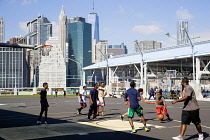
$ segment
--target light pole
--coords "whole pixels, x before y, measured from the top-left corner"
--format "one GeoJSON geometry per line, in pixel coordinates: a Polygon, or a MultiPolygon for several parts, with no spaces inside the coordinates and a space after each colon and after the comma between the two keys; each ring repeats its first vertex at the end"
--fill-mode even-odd
{"type": "Polygon", "coordinates": [[[107,64],[106,66],[107,70],[106,83],[108,86],[109,84],[109,78],[108,74],[109,74],[108,61],[108,55],[107,53],[105,57],[105,54],[102,53],[101,49],[99,49],[100,52],[106,60],[107,64]]]}
{"type": "MultiPolygon", "coordinates": [[[[193,83],[195,80],[195,71],[194,60],[195,62],[194,57],[194,46],[192,42],[190,37],[189,36],[188,31],[187,33],[186,29],[184,29],[182,30],[186,32],[184,33],[186,33],[188,38],[190,42],[190,44],[192,48],[192,55],[193,59],[192,57],[193,61],[193,83]]],[[[176,40],[186,45],[190,45],[188,44],[187,44],[169,35],[171,34],[168,33],[164,34],[171,38],[176,40]]]]}
{"type": "Polygon", "coordinates": [[[184,33],[186,33],[191,45],[192,49],[193,65],[193,82],[195,82],[195,68],[194,63],[195,59],[194,50],[194,46],[191,40],[191,38],[190,38],[188,33],[185,28],[182,30],[186,32],[184,33]]]}
{"type": "MultiPolygon", "coordinates": [[[[80,68],[81,81],[81,87],[83,84],[83,78],[82,65],[79,61],[69,58],[65,58],[68,59],[78,64],[79,64],[81,69],[80,68]]],[[[72,56],[74,56],[73,54],[72,56]]]]}
{"type": "Polygon", "coordinates": [[[138,40],[133,41],[136,42],[137,47],[138,46],[141,56],[141,87],[143,84],[143,45],[141,49],[138,42],[138,40]]]}

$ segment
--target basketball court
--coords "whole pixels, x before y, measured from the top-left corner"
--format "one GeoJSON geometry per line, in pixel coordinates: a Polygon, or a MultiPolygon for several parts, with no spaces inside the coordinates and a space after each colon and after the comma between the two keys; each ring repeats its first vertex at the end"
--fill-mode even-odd
{"type": "MultiPolygon", "coordinates": [[[[135,128],[139,130],[134,134],[129,133],[130,127],[126,117],[124,121],[120,121],[120,115],[126,112],[127,109],[122,98],[121,99],[115,98],[106,98],[105,116],[99,116],[97,121],[89,121],[87,118],[88,107],[83,110],[81,115],[76,115],[76,110],[79,106],[78,102],[76,97],[70,97],[64,98],[60,95],[58,98],[50,97],[48,98],[50,107],[48,116],[49,118],[49,124],[36,125],[37,118],[40,111],[39,97],[1,97],[0,114],[0,138],[8,140],[39,139],[79,139],[83,138],[87,139],[128,139],[132,138],[135,139],[160,140],[162,139],[167,140],[171,139],[172,136],[176,136],[179,132],[181,111],[182,109],[183,103],[179,103],[172,105],[167,99],[168,111],[172,119],[175,119],[171,122],[161,121],[157,119],[156,111],[155,110],[155,106],[150,104],[140,103],[144,109],[144,115],[147,121],[147,125],[151,128],[151,132],[146,132],[142,129],[143,125],[139,121],[138,117],[135,114],[134,122],[135,128]]],[[[210,111],[209,106],[209,102],[199,102],[201,110],[201,118],[203,131],[205,136],[207,137],[206,140],[210,139],[209,135],[210,129],[210,123],[207,115],[210,111]]],[[[196,130],[192,123],[188,128],[184,139],[197,139],[196,130]]]]}

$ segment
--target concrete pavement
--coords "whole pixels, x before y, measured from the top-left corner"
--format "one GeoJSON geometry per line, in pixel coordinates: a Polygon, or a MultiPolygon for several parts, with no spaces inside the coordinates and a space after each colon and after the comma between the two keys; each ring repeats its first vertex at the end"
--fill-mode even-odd
{"type": "MultiPolygon", "coordinates": [[[[106,98],[105,116],[99,116],[97,121],[90,121],[86,118],[89,106],[83,110],[81,115],[76,115],[76,110],[79,106],[79,104],[76,97],[70,97],[66,98],[60,97],[55,98],[50,96],[48,99],[50,107],[49,110],[49,124],[36,125],[36,121],[40,110],[39,98],[35,97],[0,97],[0,135],[1,139],[13,140],[34,139],[79,139],[83,138],[88,139],[115,139],[136,139],[159,140],[170,140],[172,136],[178,135],[180,126],[180,120],[183,103],[178,103],[173,105],[167,100],[168,107],[168,111],[171,117],[174,121],[170,122],[162,121],[162,122],[156,119],[157,116],[155,110],[155,106],[150,104],[140,103],[144,109],[144,114],[147,121],[147,125],[151,127],[151,132],[145,132],[142,128],[143,124],[139,123],[139,118],[135,115],[134,122],[135,128],[139,129],[137,133],[133,134],[129,133],[130,127],[126,118],[123,122],[120,120],[119,116],[127,111],[127,109],[124,103],[123,99],[111,98],[106,98]]],[[[209,119],[210,113],[209,102],[199,101],[200,109],[201,107],[200,113],[202,124],[203,131],[206,138],[206,140],[210,139],[209,135],[210,129],[210,123],[209,119]]],[[[192,123],[187,129],[185,136],[185,139],[197,139],[196,130],[192,123]]]]}

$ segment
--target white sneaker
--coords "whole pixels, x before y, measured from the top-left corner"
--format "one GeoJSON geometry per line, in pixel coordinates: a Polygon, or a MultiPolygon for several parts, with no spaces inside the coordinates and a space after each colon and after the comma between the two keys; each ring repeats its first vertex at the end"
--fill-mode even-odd
{"type": "Polygon", "coordinates": [[[198,136],[198,140],[204,140],[204,138],[203,134],[198,134],[199,138],[198,136]]]}
{"type": "Polygon", "coordinates": [[[37,124],[41,124],[42,122],[41,121],[37,121],[37,124]]]}
{"type": "Polygon", "coordinates": [[[47,120],[46,122],[45,120],[45,124],[48,124],[47,120]]]}
{"type": "Polygon", "coordinates": [[[175,137],[172,137],[172,139],[177,140],[184,140],[182,136],[179,135],[175,137]]]}

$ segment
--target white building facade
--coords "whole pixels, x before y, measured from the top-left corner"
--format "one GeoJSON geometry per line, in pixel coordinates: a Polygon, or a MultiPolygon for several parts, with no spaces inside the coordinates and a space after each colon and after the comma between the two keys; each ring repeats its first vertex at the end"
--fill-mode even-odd
{"type": "Polygon", "coordinates": [[[93,63],[97,63],[105,60],[106,54],[107,54],[108,42],[107,40],[101,40],[95,45],[94,49],[95,49],[94,51],[95,53],[93,61],[92,59],[93,63]]]}
{"type": "Polygon", "coordinates": [[[48,41],[46,41],[47,46],[48,45],[52,45],[51,49],[49,52],[49,56],[41,56],[41,61],[39,69],[39,87],[42,87],[43,82],[47,82],[49,87],[52,88],[65,88],[66,86],[66,67],[64,59],[63,53],[60,46],[58,42],[58,38],[56,37],[50,37],[48,41]]]}

